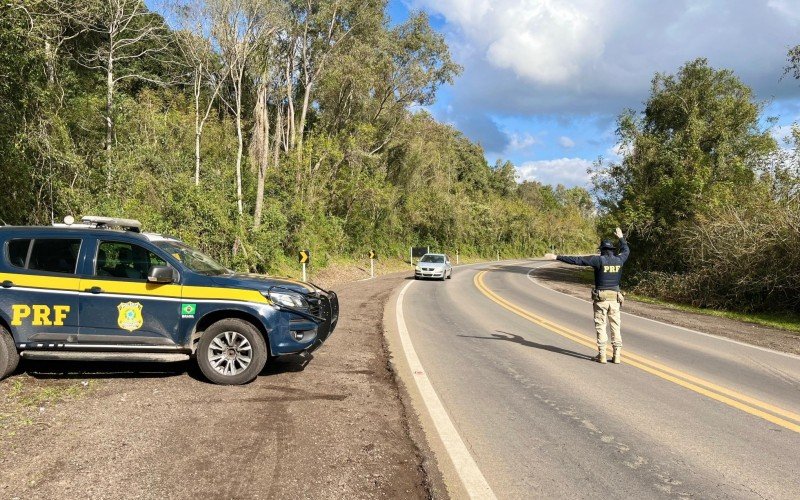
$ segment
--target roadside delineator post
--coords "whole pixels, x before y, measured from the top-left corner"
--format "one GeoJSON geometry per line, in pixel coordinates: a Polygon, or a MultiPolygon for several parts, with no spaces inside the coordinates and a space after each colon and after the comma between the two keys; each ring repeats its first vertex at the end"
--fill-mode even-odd
{"type": "Polygon", "coordinates": [[[300,251],[298,257],[299,262],[302,264],[302,280],[303,282],[307,281],[307,270],[306,268],[307,264],[310,260],[310,256],[311,252],[307,249],[300,251]]]}
{"type": "Polygon", "coordinates": [[[370,250],[369,254],[370,260],[370,266],[371,270],[370,272],[371,278],[374,278],[374,262],[375,258],[377,258],[376,252],[374,250],[370,250]]]}
{"type": "Polygon", "coordinates": [[[457,248],[456,253],[456,263],[458,266],[459,262],[459,251],[457,248]]]}

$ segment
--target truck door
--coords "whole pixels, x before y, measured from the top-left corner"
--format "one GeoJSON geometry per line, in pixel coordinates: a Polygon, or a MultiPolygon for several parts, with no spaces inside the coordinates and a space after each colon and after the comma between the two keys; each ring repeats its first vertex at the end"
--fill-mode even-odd
{"type": "Polygon", "coordinates": [[[180,308],[181,286],[177,284],[163,284],[149,283],[147,277],[151,266],[167,266],[167,262],[153,251],[141,245],[128,241],[108,238],[97,241],[93,265],[89,265],[91,276],[81,279],[80,310],[82,320],[80,324],[80,341],[119,348],[142,346],[147,347],[174,347],[181,317],[180,308]]]}
{"type": "Polygon", "coordinates": [[[12,237],[5,243],[3,268],[0,274],[0,308],[7,317],[16,345],[25,348],[55,348],[66,342],[75,341],[79,323],[79,281],[76,271],[82,240],[78,238],[48,238],[12,237]]]}

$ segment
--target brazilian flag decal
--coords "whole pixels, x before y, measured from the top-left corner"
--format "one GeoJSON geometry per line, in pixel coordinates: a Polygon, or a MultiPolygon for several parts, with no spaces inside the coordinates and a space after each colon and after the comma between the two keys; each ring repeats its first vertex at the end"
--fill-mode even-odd
{"type": "Polygon", "coordinates": [[[193,318],[196,313],[196,304],[192,303],[183,303],[181,306],[181,314],[183,318],[193,318]]]}

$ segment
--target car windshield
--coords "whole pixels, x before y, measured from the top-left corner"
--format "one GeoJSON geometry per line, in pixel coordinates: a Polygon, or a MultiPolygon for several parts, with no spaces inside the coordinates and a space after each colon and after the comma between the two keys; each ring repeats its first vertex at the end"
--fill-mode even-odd
{"type": "Polygon", "coordinates": [[[445,261],[444,256],[442,255],[424,255],[421,259],[420,263],[421,262],[428,263],[444,263],[445,261]]]}
{"type": "Polygon", "coordinates": [[[180,261],[191,270],[201,274],[210,275],[219,275],[232,273],[232,272],[209,256],[181,242],[172,240],[163,240],[154,242],[155,245],[164,250],[180,261]]]}

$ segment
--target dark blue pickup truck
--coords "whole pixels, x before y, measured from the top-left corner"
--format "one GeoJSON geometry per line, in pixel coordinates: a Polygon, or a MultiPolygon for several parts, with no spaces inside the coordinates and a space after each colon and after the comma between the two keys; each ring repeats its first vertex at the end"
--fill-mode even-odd
{"type": "Polygon", "coordinates": [[[172,237],[140,232],[139,221],[101,217],[84,217],[80,223],[69,222],[48,227],[0,226],[0,379],[14,371],[21,355],[49,353],[182,353],[194,356],[203,374],[215,384],[242,384],[252,381],[261,371],[270,357],[313,351],[327,339],[337,325],[339,306],[336,294],[304,282],[232,272],[203,253],[172,237]]]}

